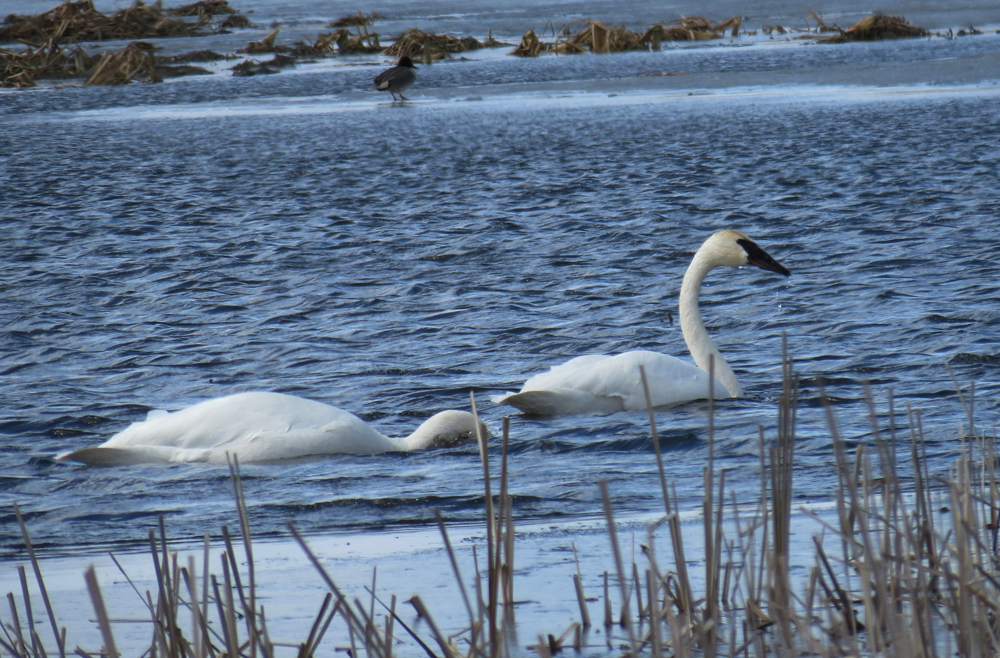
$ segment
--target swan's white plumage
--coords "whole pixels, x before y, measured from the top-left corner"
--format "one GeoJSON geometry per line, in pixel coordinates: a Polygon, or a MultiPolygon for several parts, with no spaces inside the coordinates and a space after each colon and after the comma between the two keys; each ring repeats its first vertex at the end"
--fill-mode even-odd
{"type": "Polygon", "coordinates": [[[406,439],[392,439],[383,435],[352,414],[326,404],[280,393],[252,392],[208,400],[172,413],[161,411],[150,412],[145,421],[134,423],[100,446],[61,454],[56,459],[80,461],[93,464],[123,464],[153,462],[199,462],[226,463],[226,454],[237,455],[242,462],[271,461],[329,454],[371,454],[396,451],[409,451],[432,446],[460,443],[475,438],[475,426],[472,414],[460,411],[444,411],[430,418],[406,439]]]}
{"type": "Polygon", "coordinates": [[[544,414],[607,413],[623,410],[641,410],[647,408],[639,371],[640,364],[645,368],[653,406],[661,406],[710,397],[708,365],[714,361],[715,398],[742,397],[742,389],[733,371],[711,340],[702,320],[698,301],[702,282],[709,271],[720,266],[738,267],[749,263],[787,276],[788,272],[740,231],[726,230],[712,235],[697,251],[685,274],[680,293],[680,319],[685,340],[697,365],[663,354],[646,351],[633,351],[614,356],[592,355],[578,357],[527,380],[520,392],[494,397],[494,402],[513,406],[527,413],[544,414]]]}
{"type": "MultiPolygon", "coordinates": [[[[643,365],[646,371],[653,406],[665,406],[709,395],[709,374],[694,365],[671,356],[649,351],[633,351],[613,356],[601,355],[590,355],[578,357],[527,380],[519,393],[494,398],[495,402],[514,406],[528,413],[542,414],[607,413],[624,410],[642,410],[646,408],[645,397],[638,371],[639,365],[643,365]]],[[[719,399],[728,396],[726,388],[718,379],[715,384],[715,397],[719,399]]]]}

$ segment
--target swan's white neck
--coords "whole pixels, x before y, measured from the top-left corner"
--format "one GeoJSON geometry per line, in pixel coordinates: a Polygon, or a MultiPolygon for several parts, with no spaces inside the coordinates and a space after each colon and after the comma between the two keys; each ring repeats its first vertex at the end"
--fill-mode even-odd
{"type": "MultiPolygon", "coordinates": [[[[409,436],[403,439],[398,440],[402,450],[409,451],[423,449],[430,447],[438,447],[463,444],[476,438],[476,428],[473,415],[465,411],[448,410],[436,414],[426,421],[409,436]]],[[[489,433],[484,423],[482,429],[485,435],[489,437],[489,433]]]]}
{"type": "Polygon", "coordinates": [[[710,367],[710,357],[714,355],[714,370],[715,378],[722,383],[732,398],[742,397],[743,393],[734,372],[713,343],[703,323],[699,305],[701,285],[708,272],[716,266],[711,257],[704,249],[699,249],[688,268],[683,279],[680,295],[679,309],[682,332],[689,350],[698,366],[707,372],[710,367]]]}

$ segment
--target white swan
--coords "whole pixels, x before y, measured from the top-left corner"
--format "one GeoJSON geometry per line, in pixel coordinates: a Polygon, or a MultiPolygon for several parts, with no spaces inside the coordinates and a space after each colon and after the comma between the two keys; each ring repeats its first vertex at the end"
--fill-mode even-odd
{"type": "Polygon", "coordinates": [[[702,283],[708,272],[719,266],[737,267],[749,264],[787,276],[791,273],[745,235],[737,230],[724,230],[714,234],[699,248],[685,274],[680,293],[679,310],[683,335],[697,366],[663,354],[646,351],[633,351],[614,356],[592,355],[578,357],[527,380],[520,391],[493,398],[494,403],[512,405],[526,413],[545,415],[585,413],[610,413],[623,410],[645,410],[646,404],[638,366],[645,366],[653,406],[661,406],[709,397],[709,357],[714,356],[716,398],[742,397],[742,390],[733,371],[714,345],[703,323],[698,302],[702,283]]]}
{"type": "MultiPolygon", "coordinates": [[[[63,453],[56,460],[72,460],[94,465],[115,465],[160,462],[197,462],[226,463],[226,454],[238,455],[241,462],[271,461],[329,454],[371,454],[396,451],[402,452],[467,442],[476,438],[476,429],[473,415],[463,411],[443,411],[431,417],[407,438],[392,439],[381,434],[354,415],[329,405],[285,394],[262,392],[249,392],[208,400],[172,413],[161,411],[150,411],[145,421],[134,423],[100,446],[63,453]]],[[[485,436],[489,436],[485,424],[480,424],[485,436]]]]}

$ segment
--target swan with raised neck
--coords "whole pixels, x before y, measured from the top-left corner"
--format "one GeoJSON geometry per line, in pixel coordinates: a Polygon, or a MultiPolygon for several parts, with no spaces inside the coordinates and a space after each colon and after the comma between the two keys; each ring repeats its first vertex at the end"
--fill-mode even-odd
{"type": "Polygon", "coordinates": [[[518,393],[495,397],[494,402],[511,405],[525,412],[544,415],[574,413],[608,413],[621,410],[639,410],[647,408],[638,368],[641,364],[646,369],[653,406],[661,406],[708,397],[710,389],[707,371],[714,356],[715,397],[722,397],[723,390],[732,398],[742,397],[743,391],[732,369],[711,340],[701,316],[699,300],[702,283],[709,272],[719,266],[738,267],[749,264],[787,276],[791,273],[742,232],[730,229],[716,232],[704,242],[695,254],[684,276],[680,293],[679,308],[682,333],[697,367],[671,356],[645,351],[633,351],[614,356],[592,355],[578,357],[529,379],[518,393]]]}
{"type": "MultiPolygon", "coordinates": [[[[477,427],[473,414],[463,411],[447,410],[430,417],[408,437],[396,439],[385,436],[349,412],[319,402],[280,393],[250,392],[212,399],[173,412],[151,411],[144,421],[134,423],[99,446],[62,453],[55,459],[99,465],[111,465],[162,462],[195,462],[226,463],[228,455],[236,455],[244,463],[300,459],[332,454],[369,454],[409,451],[460,444],[477,439],[477,427]]],[[[480,421],[479,430],[489,438],[487,427],[480,421]]]]}

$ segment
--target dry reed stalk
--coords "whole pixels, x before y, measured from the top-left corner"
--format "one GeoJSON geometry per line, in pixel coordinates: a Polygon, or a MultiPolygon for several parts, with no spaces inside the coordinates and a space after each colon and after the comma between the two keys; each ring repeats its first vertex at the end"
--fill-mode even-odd
{"type": "Polygon", "coordinates": [[[717,584],[718,570],[716,561],[715,534],[712,523],[714,504],[713,498],[714,488],[714,451],[715,361],[714,353],[709,358],[708,380],[709,385],[707,425],[708,453],[707,464],[703,469],[704,489],[703,508],[703,522],[705,537],[705,584],[706,594],[702,628],[705,629],[702,639],[702,646],[708,658],[713,658],[716,654],[716,631],[719,621],[717,611],[717,584]]]}
{"type": "MultiPolygon", "coordinates": [[[[501,474],[501,491],[500,498],[505,512],[498,521],[502,524],[505,515],[506,522],[503,534],[503,552],[506,559],[501,565],[502,588],[504,603],[512,613],[514,601],[514,560],[515,534],[512,503],[512,499],[509,492],[508,450],[509,446],[509,417],[504,417],[502,423],[501,474]]],[[[498,537],[502,534],[498,531],[498,537]]]]}
{"type": "Polygon", "coordinates": [[[198,601],[197,588],[197,576],[194,556],[189,556],[187,569],[182,570],[182,576],[188,589],[189,600],[192,618],[191,623],[192,627],[191,634],[194,643],[193,650],[193,658],[204,658],[207,654],[208,637],[202,635],[202,625],[208,623],[202,617],[198,601]]]}
{"type": "Polygon", "coordinates": [[[440,646],[445,658],[462,658],[456,649],[441,633],[429,612],[422,602],[419,596],[414,596],[408,601],[413,605],[419,616],[425,620],[429,627],[433,636],[440,646]]]}
{"type": "Polygon", "coordinates": [[[680,594],[679,601],[681,614],[689,615],[692,610],[693,598],[687,568],[679,517],[672,509],[657,427],[653,410],[646,372],[644,366],[640,364],[639,369],[645,397],[650,424],[652,442],[656,457],[660,484],[665,507],[665,511],[672,542],[675,566],[680,583],[680,594]]]}
{"type": "Polygon", "coordinates": [[[9,643],[4,645],[5,649],[14,656],[19,658],[28,656],[28,649],[24,639],[23,632],[13,593],[8,593],[7,597],[16,639],[12,639],[7,632],[7,625],[0,624],[7,638],[9,643]]]}
{"type": "Polygon", "coordinates": [[[23,565],[18,565],[18,572],[22,595],[22,599],[24,603],[27,627],[31,641],[32,655],[38,657],[40,653],[44,653],[40,646],[40,641],[34,632],[35,625],[29,590],[27,581],[26,572],[23,565]]]}
{"type": "Polygon", "coordinates": [[[487,438],[482,431],[475,400],[474,392],[470,392],[470,402],[476,428],[476,434],[483,470],[487,535],[488,598],[487,604],[488,624],[488,639],[491,650],[491,656],[495,656],[495,652],[499,645],[498,639],[497,622],[498,589],[499,585],[496,566],[496,553],[500,548],[495,542],[496,520],[492,495],[489,456],[487,438]]]}
{"type": "MultiPolygon", "coordinates": [[[[316,556],[310,548],[302,535],[291,522],[286,522],[286,525],[296,541],[305,553],[328,587],[334,594],[338,601],[342,603],[341,612],[348,625],[349,632],[364,637],[365,633],[365,625],[349,605],[342,605],[347,599],[334,582],[316,556]]],[[[373,658],[382,658],[382,653],[377,643],[368,647],[369,655],[373,658]]],[[[396,616],[396,621],[403,625],[403,621],[396,616]]],[[[421,644],[426,650],[426,645],[421,644]]],[[[431,651],[430,656],[435,656],[431,651]]]]}
{"type": "Polygon", "coordinates": [[[109,658],[116,658],[120,655],[117,651],[110,623],[94,570],[93,566],[89,566],[85,572],[85,579],[91,600],[93,605],[104,644],[103,653],[109,658]]]}
{"type": "MultiPolygon", "coordinates": [[[[57,645],[59,652],[60,658],[65,658],[65,645],[62,639],[66,631],[60,632],[47,590],[45,586],[38,560],[26,526],[16,501],[13,505],[16,516],[35,576],[57,645]]],[[[28,625],[33,629],[33,621],[28,625]]],[[[26,592],[24,600],[28,601],[26,592]]]]}
{"type": "MultiPolygon", "coordinates": [[[[231,460],[227,453],[227,461],[233,486],[233,492],[247,563],[248,585],[248,594],[245,598],[240,584],[240,596],[243,604],[250,640],[250,654],[252,658],[256,657],[258,644],[261,640],[258,630],[256,616],[256,582],[251,535],[249,527],[249,521],[239,465],[238,455],[233,455],[231,460]]],[[[228,533],[223,532],[226,536],[227,548],[233,561],[232,566],[234,572],[239,582],[239,576],[237,567],[229,541],[228,533]]],[[[263,649],[265,656],[269,656],[273,652],[264,644],[263,649]]]]}
{"type": "MultiPolygon", "coordinates": [[[[375,596],[375,600],[387,611],[394,622],[399,624],[424,651],[428,656],[428,658],[438,658],[434,652],[404,620],[400,618],[396,612],[396,596],[392,595],[391,608],[375,596]]],[[[390,646],[384,643],[382,648],[376,647],[376,654],[384,658],[388,658],[389,654],[387,649],[383,647],[390,646]]],[[[392,634],[386,636],[386,641],[391,643],[392,634]]]]}
{"type": "Polygon", "coordinates": [[[629,637],[629,641],[633,656],[638,656],[638,645],[631,618],[629,602],[630,598],[627,589],[627,582],[617,535],[608,487],[606,480],[599,480],[598,485],[600,490],[615,562],[622,608],[622,613],[621,617],[629,637]]]}
{"type": "Polygon", "coordinates": [[[782,394],[779,400],[777,447],[770,451],[770,461],[773,537],[774,553],[769,561],[770,581],[770,612],[772,618],[778,620],[784,646],[790,648],[794,646],[793,630],[795,614],[792,608],[792,589],[789,580],[789,552],[795,429],[798,384],[792,361],[788,355],[787,334],[783,333],[782,346],[782,394]]]}
{"type": "Polygon", "coordinates": [[[469,618],[471,635],[470,641],[474,651],[478,650],[478,626],[472,608],[464,582],[462,578],[458,563],[447,532],[442,515],[439,509],[435,509],[435,518],[439,527],[458,587],[469,618]]]}

